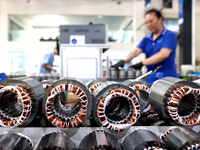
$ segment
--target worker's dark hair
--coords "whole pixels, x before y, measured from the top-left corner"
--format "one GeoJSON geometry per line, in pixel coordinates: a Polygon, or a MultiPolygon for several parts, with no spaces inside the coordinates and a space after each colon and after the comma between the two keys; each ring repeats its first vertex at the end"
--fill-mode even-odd
{"type": "Polygon", "coordinates": [[[60,55],[60,50],[59,46],[56,46],[55,49],[57,49],[58,54],[56,55],[60,55]]]}
{"type": "Polygon", "coordinates": [[[154,8],[147,10],[145,14],[146,17],[147,14],[154,13],[156,14],[154,15],[158,18],[162,18],[163,21],[164,19],[164,18],[160,10],[156,9],[157,8],[154,8]]]}
{"type": "Polygon", "coordinates": [[[59,56],[60,54],[60,47],[59,40],[59,36],[57,36],[56,39],[56,47],[55,48],[57,49],[58,53],[59,56]]]}

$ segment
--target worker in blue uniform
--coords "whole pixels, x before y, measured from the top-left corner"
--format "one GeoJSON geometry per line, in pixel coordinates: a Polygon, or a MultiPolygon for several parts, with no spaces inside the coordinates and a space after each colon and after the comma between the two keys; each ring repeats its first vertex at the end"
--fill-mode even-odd
{"type": "Polygon", "coordinates": [[[149,10],[145,13],[145,20],[146,26],[150,32],[149,34],[145,36],[137,46],[136,48],[131,51],[130,52],[126,57],[115,64],[116,65],[111,66],[115,68],[122,67],[123,67],[125,63],[130,61],[132,59],[137,56],[141,53],[145,53],[146,57],[144,60],[131,66],[129,66],[130,68],[141,69],[143,65],[147,66],[148,71],[156,69],[159,65],[163,66],[156,72],[158,72],[162,73],[162,77],[170,76],[173,77],[177,77],[177,73],[175,61],[175,57],[177,44],[177,37],[175,33],[169,30],[165,27],[163,25],[163,19],[164,19],[160,11],[154,8],[149,10]]]}
{"type": "Polygon", "coordinates": [[[42,73],[51,73],[51,71],[56,72],[56,69],[53,68],[54,59],[54,55],[58,55],[59,54],[58,49],[56,46],[53,51],[46,54],[44,56],[41,60],[41,63],[39,72],[42,73]]]}

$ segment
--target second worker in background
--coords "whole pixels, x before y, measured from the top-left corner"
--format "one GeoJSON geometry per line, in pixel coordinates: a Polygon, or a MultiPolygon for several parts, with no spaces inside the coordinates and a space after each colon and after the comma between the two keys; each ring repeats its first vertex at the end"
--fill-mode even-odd
{"type": "Polygon", "coordinates": [[[53,51],[46,54],[44,56],[41,61],[41,65],[40,68],[39,73],[51,73],[51,71],[56,72],[56,71],[53,67],[54,59],[54,55],[59,55],[59,48],[57,47],[55,47],[53,51]]]}

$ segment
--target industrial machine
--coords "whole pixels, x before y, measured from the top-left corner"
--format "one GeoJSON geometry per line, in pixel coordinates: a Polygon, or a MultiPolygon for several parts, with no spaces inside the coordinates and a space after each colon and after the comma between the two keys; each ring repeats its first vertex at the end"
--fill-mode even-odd
{"type": "Polygon", "coordinates": [[[61,77],[69,77],[78,78],[84,80],[88,80],[92,79],[99,78],[102,76],[102,54],[104,50],[109,48],[109,45],[105,44],[107,43],[107,32],[106,25],[104,24],[91,24],[87,25],[66,25],[60,26],[60,44],[61,66],[61,77]]]}
{"type": "Polygon", "coordinates": [[[88,25],[61,25],[60,28],[60,44],[70,44],[74,45],[95,44],[106,44],[107,42],[107,26],[104,24],[90,24],[88,25]]]}

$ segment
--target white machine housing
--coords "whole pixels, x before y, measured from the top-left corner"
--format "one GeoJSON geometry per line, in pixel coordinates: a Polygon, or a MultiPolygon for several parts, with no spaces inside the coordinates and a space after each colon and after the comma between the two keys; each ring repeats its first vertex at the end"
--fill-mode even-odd
{"type": "Polygon", "coordinates": [[[60,45],[61,67],[61,78],[65,77],[76,78],[83,80],[89,80],[102,77],[102,52],[109,48],[109,45],[105,44],[107,43],[107,25],[103,24],[90,24],[88,25],[61,25],[60,28],[60,37],[59,41],[60,45]]]}
{"type": "Polygon", "coordinates": [[[76,78],[83,80],[89,80],[97,78],[101,78],[103,73],[102,72],[102,57],[103,49],[108,49],[109,47],[109,45],[103,44],[91,44],[79,45],[61,44],[60,48],[61,62],[61,78],[65,77],[76,78]]]}

